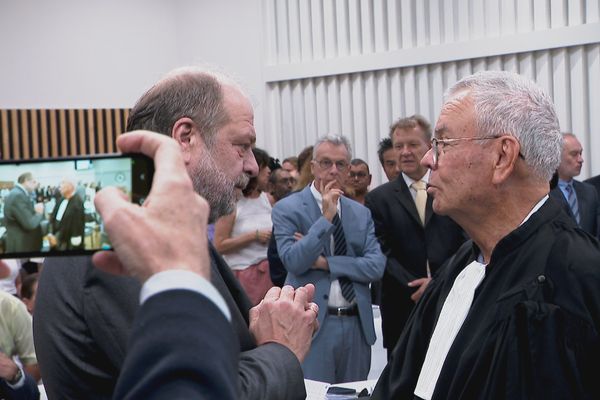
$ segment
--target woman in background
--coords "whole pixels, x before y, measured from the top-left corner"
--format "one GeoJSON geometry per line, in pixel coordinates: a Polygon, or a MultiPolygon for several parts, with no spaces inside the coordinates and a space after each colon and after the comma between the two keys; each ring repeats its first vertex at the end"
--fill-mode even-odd
{"type": "Polygon", "coordinates": [[[246,291],[254,306],[258,304],[273,285],[270,278],[267,256],[267,249],[272,230],[271,215],[271,206],[265,191],[267,187],[270,173],[269,162],[269,155],[263,150],[255,148],[253,152],[259,167],[259,172],[257,177],[252,178],[243,192],[244,196],[237,202],[234,212],[217,220],[215,225],[214,240],[215,247],[223,256],[246,291]]]}

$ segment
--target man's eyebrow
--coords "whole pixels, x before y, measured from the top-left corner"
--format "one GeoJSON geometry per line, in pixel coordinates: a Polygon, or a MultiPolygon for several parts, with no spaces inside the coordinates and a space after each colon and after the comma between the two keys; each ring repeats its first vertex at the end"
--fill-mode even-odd
{"type": "Polygon", "coordinates": [[[435,136],[439,136],[444,134],[447,130],[448,129],[444,126],[442,126],[440,127],[435,129],[434,134],[435,132],[435,136]]]}

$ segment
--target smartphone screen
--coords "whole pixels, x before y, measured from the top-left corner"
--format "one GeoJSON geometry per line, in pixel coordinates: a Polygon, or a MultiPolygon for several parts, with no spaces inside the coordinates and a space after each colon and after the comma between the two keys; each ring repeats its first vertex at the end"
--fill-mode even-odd
{"type": "Polygon", "coordinates": [[[149,192],[153,175],[153,161],[145,156],[137,154],[111,154],[109,155],[15,161],[0,161],[0,258],[20,258],[59,255],[73,255],[90,254],[98,250],[111,249],[111,244],[104,230],[102,220],[94,205],[95,194],[104,187],[114,186],[120,189],[131,202],[142,204],[149,192]]]}

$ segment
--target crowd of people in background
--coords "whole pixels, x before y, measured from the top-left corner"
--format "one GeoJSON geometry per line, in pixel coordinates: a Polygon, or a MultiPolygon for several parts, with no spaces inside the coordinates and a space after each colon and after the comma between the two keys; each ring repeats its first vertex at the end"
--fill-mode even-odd
{"type": "MultiPolygon", "coordinates": [[[[210,204],[211,239],[207,259],[211,287],[218,292],[234,334],[223,339],[239,341],[239,353],[229,378],[239,399],[299,399],[305,397],[302,377],[332,383],[366,380],[371,362],[371,346],[375,341],[372,304],[381,305],[384,343],[389,360],[373,395],[373,399],[400,399],[481,398],[512,398],[510,393],[559,393],[563,398],[596,398],[600,390],[591,373],[599,355],[598,323],[600,319],[599,272],[600,203],[594,177],[589,183],[577,181],[583,161],[581,145],[573,133],[560,133],[552,102],[537,86],[514,74],[489,72],[467,77],[451,88],[435,126],[420,115],[403,116],[391,122],[387,137],[380,141],[377,155],[388,182],[374,188],[369,164],[354,156],[349,141],[342,135],[325,135],[296,155],[280,161],[254,145],[253,109],[240,87],[225,76],[186,68],[168,76],[142,96],[130,114],[127,128],[152,130],[174,138],[184,163],[178,172],[190,176],[192,188],[210,204]],[[295,309],[276,300],[295,299],[295,309]],[[573,346],[571,359],[560,355],[573,346]],[[182,111],[164,105],[172,100],[182,111]]],[[[45,266],[51,273],[22,275],[12,262],[0,262],[0,277],[10,281],[0,302],[9,312],[2,311],[1,326],[14,322],[26,327],[27,345],[15,347],[0,340],[0,369],[0,383],[22,388],[40,379],[31,331],[31,314],[36,313],[35,341],[48,391],[54,398],[111,398],[113,393],[142,392],[143,385],[128,385],[127,342],[135,315],[148,297],[145,281],[108,275],[94,267],[89,257],[47,258],[45,266]]],[[[4,220],[9,234],[5,250],[42,248],[42,220],[49,220],[49,246],[74,248],[83,244],[83,203],[73,182],[62,180],[58,199],[52,187],[40,191],[34,177],[26,172],[4,199],[4,220]],[[26,209],[29,229],[17,228],[16,210],[26,209]],[[55,206],[48,211],[35,202],[55,198],[55,206]],[[72,209],[77,222],[67,223],[72,209]]]]}

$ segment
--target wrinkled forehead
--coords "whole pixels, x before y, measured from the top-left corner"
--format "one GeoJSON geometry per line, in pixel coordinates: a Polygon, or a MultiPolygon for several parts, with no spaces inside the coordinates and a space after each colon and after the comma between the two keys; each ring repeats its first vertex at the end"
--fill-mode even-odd
{"type": "Polygon", "coordinates": [[[442,106],[438,120],[434,129],[434,136],[437,138],[442,137],[451,132],[458,130],[461,131],[453,133],[465,134],[464,130],[468,127],[472,127],[474,123],[474,105],[473,100],[467,89],[456,92],[448,97],[442,106]]]}
{"type": "Polygon", "coordinates": [[[346,160],[350,158],[350,156],[346,147],[344,144],[337,144],[327,141],[326,141],[319,144],[315,152],[318,159],[324,158],[328,158],[335,161],[340,160],[346,160]]]}

